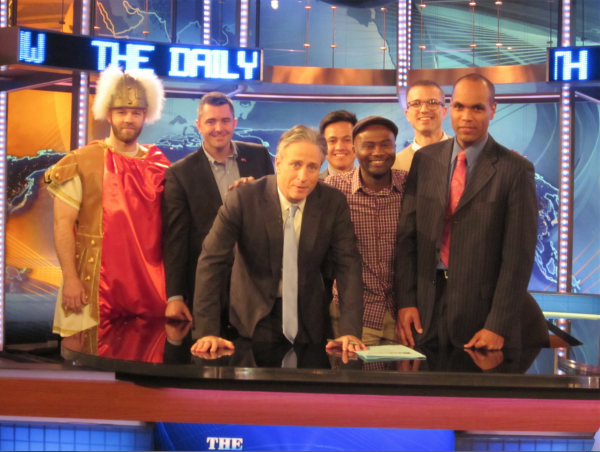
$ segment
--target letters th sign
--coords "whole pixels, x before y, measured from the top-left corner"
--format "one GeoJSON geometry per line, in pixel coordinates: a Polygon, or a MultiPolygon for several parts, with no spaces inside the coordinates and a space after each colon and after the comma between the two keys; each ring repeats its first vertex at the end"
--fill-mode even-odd
{"type": "Polygon", "coordinates": [[[547,52],[547,81],[552,82],[577,83],[583,83],[596,82],[600,81],[600,68],[598,64],[600,61],[600,46],[591,46],[587,47],[571,47],[549,48],[547,52]]]}

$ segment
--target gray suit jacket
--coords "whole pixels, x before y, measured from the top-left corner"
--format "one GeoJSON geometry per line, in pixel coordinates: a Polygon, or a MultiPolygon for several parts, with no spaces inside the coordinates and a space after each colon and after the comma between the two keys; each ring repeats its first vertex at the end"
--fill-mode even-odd
{"type": "MultiPolygon", "coordinates": [[[[495,142],[490,136],[468,181],[453,218],[449,262],[449,275],[446,292],[446,315],[450,338],[455,346],[463,347],[479,329],[485,328],[504,337],[506,347],[520,346],[520,315],[533,265],[537,238],[538,211],[533,166],[531,162],[495,142]]],[[[395,295],[397,308],[418,307],[425,335],[433,314],[436,272],[448,195],[448,181],[453,140],[448,140],[422,148],[415,155],[407,182],[400,219],[395,278],[395,295]]]]}
{"type": "MultiPolygon", "coordinates": [[[[229,267],[228,256],[237,243],[237,251],[232,271],[230,295],[230,322],[243,337],[251,338],[256,324],[272,310],[282,274],[283,242],[283,224],[275,174],[242,186],[231,192],[218,214],[211,230],[204,242],[196,273],[196,289],[194,299],[194,338],[219,334],[219,278],[229,267]]],[[[361,337],[363,314],[361,260],[346,198],[339,190],[320,182],[307,198],[303,215],[298,254],[298,306],[299,330],[296,341],[306,343],[324,343],[330,330],[329,301],[325,297],[320,267],[329,251],[332,256],[334,273],[338,280],[342,314],[340,332],[361,337]]]]}

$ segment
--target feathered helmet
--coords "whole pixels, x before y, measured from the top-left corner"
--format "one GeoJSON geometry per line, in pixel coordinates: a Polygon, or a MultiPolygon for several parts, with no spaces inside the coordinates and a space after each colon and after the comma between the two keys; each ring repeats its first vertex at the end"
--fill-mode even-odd
{"type": "Polygon", "coordinates": [[[110,66],[101,73],[96,89],[96,95],[92,110],[96,120],[103,120],[110,108],[142,108],[146,110],[146,123],[152,123],[160,119],[165,100],[164,90],[161,81],[153,74],[139,70],[130,70],[123,72],[117,67],[110,66]]]}

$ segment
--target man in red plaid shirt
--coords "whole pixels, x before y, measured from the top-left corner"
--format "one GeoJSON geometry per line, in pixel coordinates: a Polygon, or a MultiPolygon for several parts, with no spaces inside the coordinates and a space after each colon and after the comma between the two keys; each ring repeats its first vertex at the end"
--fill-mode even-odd
{"type": "MultiPolygon", "coordinates": [[[[359,167],[347,173],[328,176],[324,181],[344,192],[347,197],[356,234],[358,247],[363,259],[362,275],[364,291],[363,342],[376,342],[382,339],[397,340],[395,332],[396,312],[393,295],[394,261],[396,246],[396,236],[405,181],[407,175],[406,171],[392,169],[396,156],[396,139],[399,128],[391,121],[383,117],[371,116],[360,120],[353,129],[352,138],[359,163],[359,167]]],[[[334,298],[330,309],[335,335],[339,316],[339,308],[337,290],[334,284],[334,298]]]]}

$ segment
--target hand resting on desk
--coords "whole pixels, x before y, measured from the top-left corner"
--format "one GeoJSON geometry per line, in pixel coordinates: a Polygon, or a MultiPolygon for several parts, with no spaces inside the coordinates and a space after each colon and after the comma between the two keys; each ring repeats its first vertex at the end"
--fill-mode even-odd
{"type": "Polygon", "coordinates": [[[207,352],[214,353],[221,349],[228,349],[232,350],[235,348],[233,343],[219,337],[213,336],[206,336],[197,340],[197,342],[192,346],[191,351],[194,354],[204,353],[207,352]]]}

